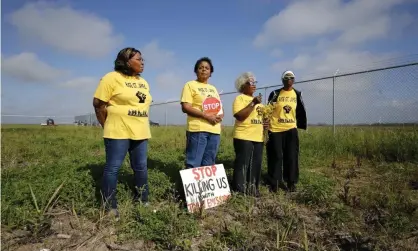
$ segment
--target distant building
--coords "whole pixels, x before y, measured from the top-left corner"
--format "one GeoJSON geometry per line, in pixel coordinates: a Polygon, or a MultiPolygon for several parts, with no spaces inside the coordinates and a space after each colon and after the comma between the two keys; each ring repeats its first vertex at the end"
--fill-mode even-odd
{"type": "Polygon", "coordinates": [[[74,118],[74,124],[77,125],[87,126],[88,125],[95,126],[99,125],[98,121],[95,114],[93,113],[91,114],[82,115],[76,116],[74,118]]]}

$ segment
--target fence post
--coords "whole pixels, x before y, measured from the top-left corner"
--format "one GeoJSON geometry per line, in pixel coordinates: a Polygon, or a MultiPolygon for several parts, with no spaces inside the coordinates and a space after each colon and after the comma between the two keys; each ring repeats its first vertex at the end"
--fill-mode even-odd
{"type": "Polygon", "coordinates": [[[164,106],[165,108],[165,127],[167,127],[167,122],[168,124],[167,117],[167,100],[164,106]]]}
{"type": "Polygon", "coordinates": [[[335,86],[336,76],[338,73],[339,69],[337,69],[332,79],[332,97],[333,101],[332,102],[332,115],[333,133],[333,159],[332,168],[336,169],[336,140],[335,135],[336,137],[335,122],[335,86]]]}
{"type": "Polygon", "coordinates": [[[333,131],[333,135],[335,138],[335,75],[332,80],[332,98],[333,96],[332,103],[332,119],[333,131]]]}
{"type": "Polygon", "coordinates": [[[335,132],[336,134],[335,127],[335,84],[336,76],[338,73],[339,69],[337,69],[333,77],[332,84],[332,94],[333,98],[332,105],[332,117],[333,131],[333,135],[335,139],[335,132]]]}
{"type": "Polygon", "coordinates": [[[267,104],[267,87],[264,87],[264,96],[265,102],[263,103],[267,104]]]}

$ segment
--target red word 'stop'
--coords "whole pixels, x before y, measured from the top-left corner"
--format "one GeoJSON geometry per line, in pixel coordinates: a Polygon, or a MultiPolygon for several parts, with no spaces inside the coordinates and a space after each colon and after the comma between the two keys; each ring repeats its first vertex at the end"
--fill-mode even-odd
{"type": "Polygon", "coordinates": [[[202,179],[206,177],[209,177],[216,176],[216,173],[217,169],[215,165],[211,166],[202,167],[194,168],[192,171],[192,172],[196,181],[202,179]]]}

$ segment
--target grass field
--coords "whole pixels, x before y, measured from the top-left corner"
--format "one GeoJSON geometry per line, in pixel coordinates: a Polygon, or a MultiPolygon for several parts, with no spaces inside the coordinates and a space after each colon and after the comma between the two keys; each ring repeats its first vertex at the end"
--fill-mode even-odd
{"type": "MultiPolygon", "coordinates": [[[[53,250],[397,250],[418,250],[418,192],[411,183],[418,180],[418,127],[380,127],[338,128],[335,142],[332,136],[332,127],[311,127],[308,132],[300,131],[301,145],[301,174],[297,192],[293,194],[271,193],[263,186],[261,191],[262,197],[258,199],[234,194],[227,204],[205,211],[201,214],[189,214],[173,198],[174,181],[184,163],[185,131],[182,127],[153,128],[148,160],[151,206],[146,208],[131,203],[133,177],[127,159],[119,173],[118,194],[121,217],[120,221],[116,222],[106,217],[100,205],[99,186],[104,164],[104,147],[100,128],[64,126],[51,127],[29,126],[2,126],[1,164],[1,202],[2,250],[39,250],[44,247],[53,250]]],[[[223,163],[230,178],[234,157],[231,128],[224,128],[217,163],[223,163]]]]}

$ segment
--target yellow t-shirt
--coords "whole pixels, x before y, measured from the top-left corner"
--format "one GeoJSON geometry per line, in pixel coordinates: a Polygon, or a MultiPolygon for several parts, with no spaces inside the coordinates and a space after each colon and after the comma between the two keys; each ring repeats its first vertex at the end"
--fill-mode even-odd
{"type": "MultiPolygon", "coordinates": [[[[205,84],[194,80],[187,82],[183,88],[181,98],[181,102],[190,103],[194,109],[199,110],[203,112],[205,110],[203,103],[206,98],[210,97],[218,99],[220,103],[220,97],[217,90],[214,86],[210,84],[205,84]]],[[[203,119],[194,117],[187,115],[187,130],[191,132],[208,132],[216,134],[220,134],[221,130],[221,124],[219,123],[212,125],[207,121],[203,119]]]]}
{"type": "MultiPolygon", "coordinates": [[[[236,120],[235,121],[233,137],[237,139],[246,140],[257,142],[263,142],[263,125],[262,114],[261,110],[263,106],[262,104],[256,104],[253,110],[250,114],[243,122],[236,120]]],[[[235,114],[247,106],[252,101],[254,97],[249,96],[244,94],[241,94],[236,97],[233,103],[233,114],[235,114]]]]}
{"type": "Polygon", "coordinates": [[[278,96],[277,101],[274,106],[275,106],[274,110],[270,124],[270,132],[281,132],[296,128],[296,113],[297,99],[296,92],[293,90],[288,91],[282,90],[278,96]]]}
{"type": "Polygon", "coordinates": [[[94,95],[94,97],[108,103],[107,110],[107,117],[104,126],[104,138],[117,139],[126,139],[139,140],[151,138],[149,119],[149,110],[152,99],[149,90],[149,85],[146,80],[138,76],[127,76],[118,72],[114,71],[109,73],[108,73],[101,79],[94,95]]]}

